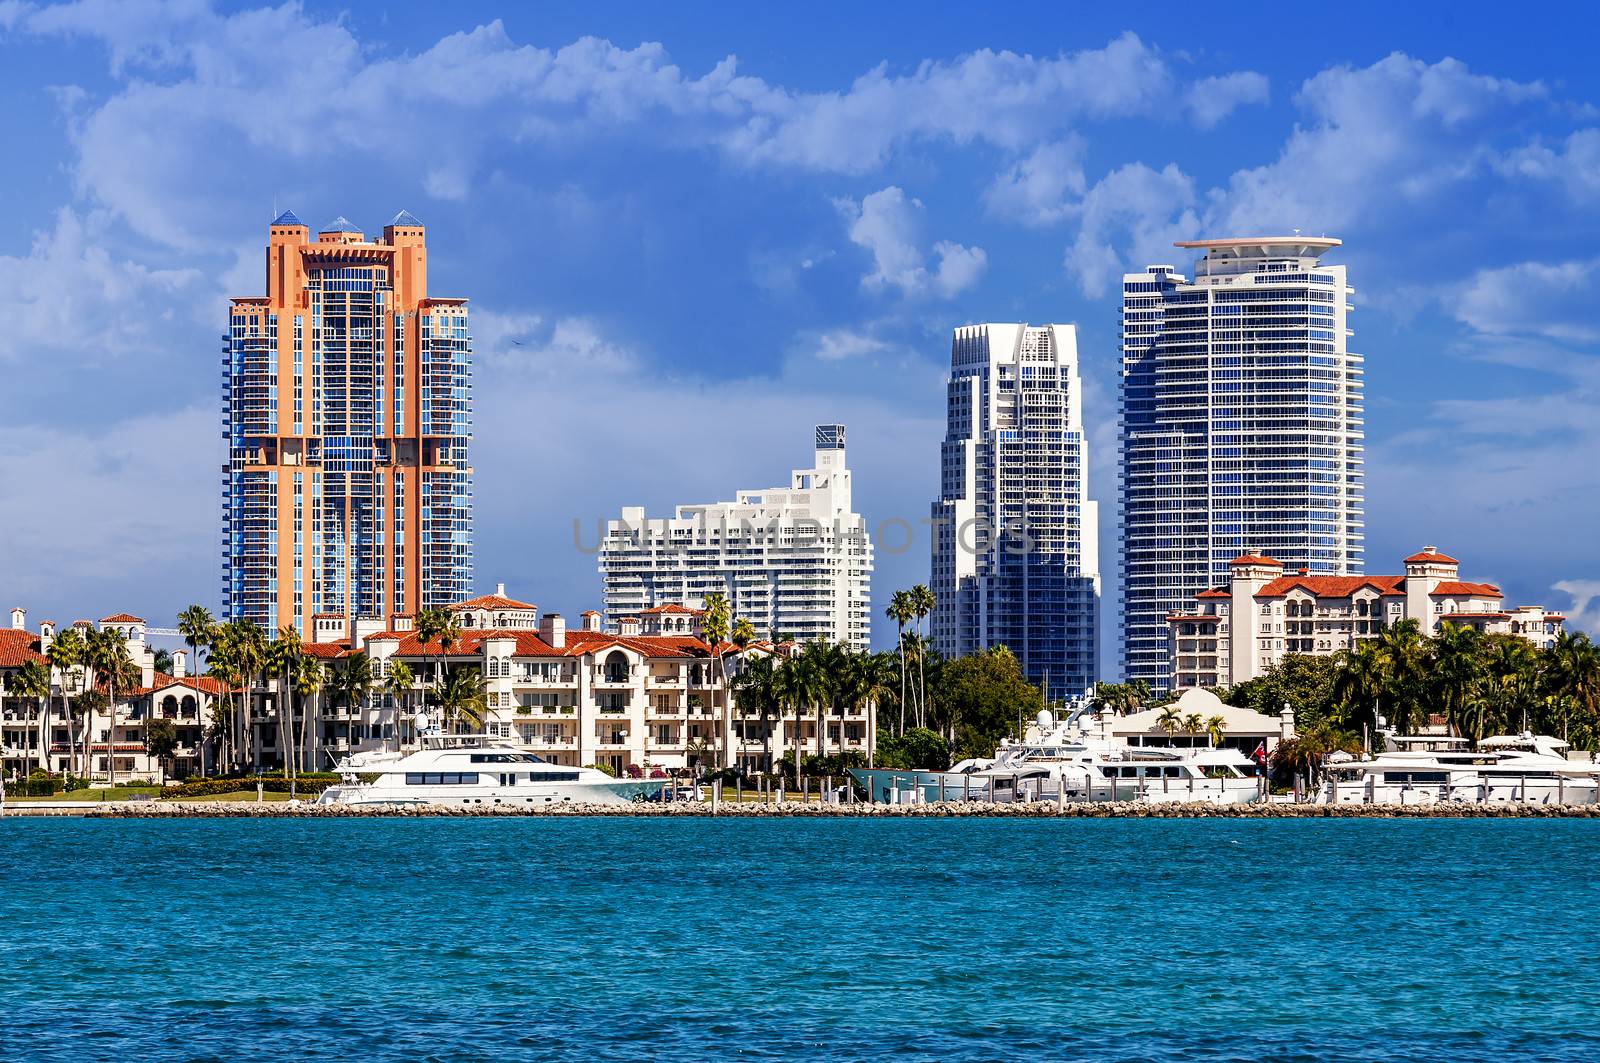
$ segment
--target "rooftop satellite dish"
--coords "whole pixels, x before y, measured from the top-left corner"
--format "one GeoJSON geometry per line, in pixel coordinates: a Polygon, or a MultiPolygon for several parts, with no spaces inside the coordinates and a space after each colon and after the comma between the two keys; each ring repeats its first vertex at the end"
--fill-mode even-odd
{"type": "Polygon", "coordinates": [[[1037,726],[1042,730],[1048,730],[1053,727],[1054,720],[1051,712],[1047,709],[1043,709],[1037,714],[1036,721],[1037,726]]]}

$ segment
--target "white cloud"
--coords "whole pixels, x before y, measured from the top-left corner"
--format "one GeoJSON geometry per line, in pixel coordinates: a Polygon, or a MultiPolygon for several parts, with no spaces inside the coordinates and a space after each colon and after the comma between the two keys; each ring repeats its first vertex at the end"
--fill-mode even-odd
{"type": "Polygon", "coordinates": [[[1193,181],[1171,163],[1158,172],[1139,162],[1117,168],[1096,184],[1071,210],[1080,220],[1078,235],[1065,254],[1064,265],[1088,297],[1103,297],[1115,276],[1151,263],[1172,261],[1172,240],[1192,236],[1201,226],[1192,209],[1195,197],[1193,181]],[[1125,255],[1117,250],[1118,245],[1127,249],[1125,255]]]}
{"type": "Polygon", "coordinates": [[[1068,197],[1081,197],[1087,188],[1083,167],[1085,145],[1082,139],[1074,136],[1063,140],[1044,144],[997,175],[984,194],[985,205],[994,215],[1032,225],[1049,225],[1061,221],[1072,213],[1068,197]]]}
{"type": "Polygon", "coordinates": [[[871,336],[849,329],[836,329],[824,332],[818,336],[815,342],[816,357],[825,361],[839,361],[876,353],[887,349],[888,344],[871,336]]]}
{"type": "MultiPolygon", "coordinates": [[[[838,91],[799,92],[742,73],[731,55],[697,78],[673,64],[662,45],[647,42],[629,50],[591,37],[555,50],[517,44],[498,21],[447,36],[415,54],[383,55],[366,46],[343,20],[322,20],[297,5],[221,14],[199,0],[173,4],[86,1],[46,8],[9,10],[14,32],[86,36],[104,43],[122,87],[97,106],[69,110],[79,155],[75,176],[80,188],[124,217],[142,234],[177,246],[200,247],[236,204],[218,195],[217,159],[243,174],[273,166],[297,174],[332,150],[370,152],[431,197],[458,201],[467,197],[486,156],[515,144],[570,150],[585,139],[620,134],[672,150],[713,148],[740,164],[850,174],[870,172],[912,143],[981,144],[1012,153],[1071,138],[1076,123],[1172,113],[1184,92],[1164,56],[1129,32],[1099,47],[1044,57],[981,50],[949,60],[926,60],[902,75],[881,64],[838,91]],[[394,129],[412,129],[428,146],[422,153],[394,151],[394,129]]],[[[1260,94],[1259,75],[1247,73],[1205,79],[1208,106],[1195,111],[1205,123],[1260,94]]]]}
{"type": "Polygon", "coordinates": [[[1475,74],[1453,58],[1431,64],[1396,53],[1365,68],[1338,66],[1323,71],[1305,82],[1296,99],[1309,121],[1294,131],[1275,162],[1235,173],[1206,214],[1215,232],[1336,231],[1359,225],[1370,228],[1385,218],[1415,210],[1417,204],[1429,205],[1442,188],[1481,172],[1493,154],[1485,145],[1496,118],[1510,108],[1545,97],[1544,86],[1475,74]]]}
{"type": "Polygon", "coordinates": [[[0,362],[47,354],[89,364],[111,361],[170,342],[171,322],[188,311],[192,298],[201,287],[201,273],[195,269],[162,270],[119,259],[93,241],[86,220],[67,207],[57,211],[53,230],[37,233],[28,255],[0,257],[0,362]]]}
{"type": "Polygon", "coordinates": [[[1478,331],[1491,334],[1514,334],[1542,336],[1560,341],[1587,343],[1600,342],[1600,324],[1595,309],[1600,300],[1600,259],[1555,263],[1525,262],[1502,268],[1478,271],[1461,292],[1454,309],[1457,317],[1478,331]]]}
{"type": "Polygon", "coordinates": [[[1220,76],[1208,77],[1196,82],[1187,90],[1185,103],[1197,126],[1203,129],[1213,128],[1240,106],[1267,103],[1270,97],[1270,82],[1266,76],[1252,71],[1242,71],[1220,76]]]}
{"type": "Polygon", "coordinates": [[[861,281],[867,289],[896,288],[909,297],[930,292],[949,298],[977,282],[987,266],[987,257],[983,249],[945,241],[936,242],[932,251],[939,257],[937,266],[930,274],[922,240],[923,204],[894,185],[865,196],[859,204],[846,198],[835,203],[848,224],[849,240],[871,253],[874,267],[861,281]]]}
{"type": "Polygon", "coordinates": [[[1600,580],[1590,579],[1569,579],[1555,582],[1551,588],[1570,595],[1572,603],[1568,611],[1568,628],[1594,633],[1600,631],[1600,580]]]}
{"type": "Polygon", "coordinates": [[[1600,128],[1587,128],[1572,132],[1557,150],[1539,142],[1509,152],[1496,166],[1503,175],[1560,183],[1576,202],[1588,202],[1600,197],[1600,128]]]}

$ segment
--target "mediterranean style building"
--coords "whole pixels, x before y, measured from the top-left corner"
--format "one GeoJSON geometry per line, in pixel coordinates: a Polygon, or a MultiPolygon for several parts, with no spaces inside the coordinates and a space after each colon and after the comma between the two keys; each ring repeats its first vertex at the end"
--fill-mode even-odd
{"type": "Polygon", "coordinates": [[[223,356],[223,426],[229,453],[223,479],[224,619],[252,621],[270,631],[286,625],[308,638],[312,616],[324,612],[373,617],[443,605],[465,597],[472,583],[471,348],[465,299],[429,296],[424,225],[403,210],[384,228],[381,239],[371,240],[341,216],[316,236],[289,210],[269,227],[265,296],[233,298],[223,356]]]}
{"type": "Polygon", "coordinates": [[[763,638],[805,641],[821,639],[864,652],[869,646],[871,617],[870,584],[873,550],[864,519],[852,509],[852,479],[846,461],[844,425],[817,425],[813,467],[792,470],[789,486],[737,491],[734,501],[678,506],[673,517],[648,519],[642,507],[624,507],[620,520],[608,521],[598,557],[609,629],[620,632],[623,620],[668,602],[701,603],[712,593],[724,594],[735,617],[748,619],[763,638]]]}
{"type": "Polygon", "coordinates": [[[1364,572],[1363,359],[1348,350],[1350,299],[1345,267],[1320,261],[1340,240],[1298,236],[1182,241],[1175,246],[1202,251],[1192,282],[1165,264],[1123,277],[1122,392],[1123,618],[1127,676],[1162,691],[1173,684],[1166,617],[1189,607],[1194,595],[1227,577],[1231,560],[1250,549],[1299,560],[1313,576],[1355,576],[1364,572]]]}
{"type": "MultiPolygon", "coordinates": [[[[806,754],[873,753],[875,714],[871,705],[806,709],[800,717],[745,712],[729,696],[728,683],[753,657],[789,654],[795,644],[708,645],[700,638],[698,610],[668,602],[621,621],[617,633],[603,632],[599,612],[586,611],[574,630],[557,614],[540,615],[534,605],[511,598],[500,589],[450,606],[462,623],[462,634],[450,645],[422,644],[407,614],[380,621],[319,614],[301,652],[325,664],[324,684],[299,709],[310,724],[296,744],[306,770],[328,770],[350,755],[412,742],[418,727],[441,722],[424,700],[437,672],[471,666],[485,678],[487,706],[482,729],[557,764],[600,764],[621,775],[724,766],[766,772],[800,739],[806,754]],[[373,686],[368,696],[352,705],[330,681],[360,653],[370,662],[373,686]],[[397,661],[413,674],[410,689],[390,691],[387,683],[397,661]]],[[[115,715],[68,719],[62,695],[82,692],[84,676],[52,674],[54,696],[42,727],[37,699],[19,697],[8,689],[9,678],[29,659],[45,660],[54,628],[46,623],[37,635],[24,629],[17,609],[11,630],[0,631],[0,761],[8,775],[36,768],[43,747],[47,771],[65,771],[82,762],[82,742],[89,742],[92,772],[103,779],[114,760],[118,779],[188,776],[198,771],[202,737],[213,735],[215,713],[227,692],[215,679],[185,675],[184,651],[176,651],[172,676],[155,671],[142,620],[123,613],[100,622],[126,631],[130,655],[141,672],[140,686],[116,693],[115,715]],[[145,724],[154,717],[173,720],[179,748],[165,765],[145,752],[145,724]]],[[[279,678],[267,675],[253,687],[249,720],[252,769],[280,768],[288,752],[278,730],[279,678]]],[[[209,740],[205,752],[207,769],[216,770],[216,741],[209,740]]]]}
{"type": "Polygon", "coordinates": [[[933,534],[931,587],[937,600],[931,624],[935,649],[951,658],[1003,643],[1016,654],[1028,679],[1066,697],[1088,695],[1096,680],[1100,591],[1098,504],[1087,497],[1087,458],[1083,419],[1083,395],[1074,325],[987,324],[954,329],[947,394],[947,432],[941,447],[940,496],[931,508],[933,534]]]}
{"type": "Polygon", "coordinates": [[[1282,562],[1257,554],[1240,555],[1229,563],[1229,583],[1199,592],[1186,610],[1170,613],[1166,619],[1174,688],[1229,687],[1261,675],[1289,653],[1327,656],[1352,647],[1403,620],[1416,620],[1423,635],[1436,635],[1443,622],[1523,637],[1542,649],[1550,647],[1561,630],[1565,616],[1534,605],[1506,610],[1498,586],[1459,580],[1459,561],[1429,546],[1405,559],[1403,575],[1330,576],[1313,574],[1307,567],[1286,576],[1282,562]]]}

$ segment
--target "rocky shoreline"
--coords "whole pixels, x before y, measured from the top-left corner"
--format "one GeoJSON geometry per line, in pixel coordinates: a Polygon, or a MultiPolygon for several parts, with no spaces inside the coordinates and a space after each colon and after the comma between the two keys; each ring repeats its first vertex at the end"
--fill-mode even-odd
{"type": "Polygon", "coordinates": [[[492,805],[454,806],[377,806],[359,807],[247,802],[143,802],[109,803],[102,807],[46,812],[42,807],[6,809],[6,815],[35,814],[75,815],[90,818],[380,818],[593,817],[894,818],[1226,818],[1245,819],[1366,818],[1600,818],[1600,805],[1494,804],[1369,805],[1349,804],[1330,806],[1284,804],[1219,805],[1198,803],[1076,803],[1061,805],[1050,802],[1004,804],[970,801],[910,805],[722,802],[714,810],[709,803],[686,802],[658,804],[604,805],[572,803],[531,808],[492,805]]]}

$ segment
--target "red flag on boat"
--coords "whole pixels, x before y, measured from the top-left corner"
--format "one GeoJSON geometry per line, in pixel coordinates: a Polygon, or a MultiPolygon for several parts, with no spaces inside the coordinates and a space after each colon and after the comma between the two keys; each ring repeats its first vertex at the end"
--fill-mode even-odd
{"type": "Polygon", "coordinates": [[[1263,739],[1252,754],[1252,758],[1264,764],[1266,757],[1266,748],[1263,739]]]}

